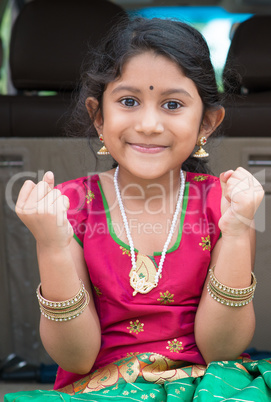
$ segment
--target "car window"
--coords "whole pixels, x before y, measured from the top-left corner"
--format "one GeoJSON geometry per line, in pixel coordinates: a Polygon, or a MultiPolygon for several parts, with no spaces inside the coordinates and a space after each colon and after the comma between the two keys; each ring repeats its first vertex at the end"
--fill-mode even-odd
{"type": "Polygon", "coordinates": [[[8,57],[9,53],[8,51],[10,35],[11,25],[11,19],[12,21],[11,14],[11,6],[9,5],[6,9],[1,22],[0,27],[0,35],[2,46],[2,67],[0,64],[0,94],[5,94],[7,93],[8,81],[8,57]]]}
{"type": "Polygon", "coordinates": [[[171,18],[178,19],[191,24],[201,32],[205,38],[209,46],[211,55],[211,59],[216,72],[217,80],[220,90],[223,90],[222,83],[222,73],[230,43],[230,40],[232,32],[239,23],[251,17],[253,14],[245,13],[230,13],[221,7],[215,6],[174,6],[168,7],[162,6],[160,7],[148,7],[136,10],[130,10],[129,13],[134,17],[138,17],[140,16],[150,18],[156,17],[161,18],[171,18]]]}
{"type": "MultiPolygon", "coordinates": [[[[141,16],[149,18],[157,17],[162,18],[172,18],[181,20],[190,23],[198,29],[204,36],[210,48],[212,62],[215,68],[217,80],[220,90],[223,90],[222,81],[222,73],[230,43],[230,39],[231,33],[239,23],[251,17],[253,14],[245,13],[231,13],[218,6],[160,6],[158,7],[148,7],[128,10],[128,13],[133,17],[141,16]]],[[[0,36],[2,40],[3,52],[3,61],[0,70],[0,94],[6,94],[8,91],[8,50],[12,18],[11,8],[10,4],[6,9],[0,27],[0,36]]]]}

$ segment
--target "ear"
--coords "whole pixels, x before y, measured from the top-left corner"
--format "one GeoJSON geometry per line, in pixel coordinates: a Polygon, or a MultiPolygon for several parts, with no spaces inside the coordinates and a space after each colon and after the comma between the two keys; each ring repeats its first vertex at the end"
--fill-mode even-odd
{"type": "Polygon", "coordinates": [[[93,97],[88,97],[85,102],[85,105],[86,107],[91,120],[93,123],[95,127],[97,132],[99,133],[102,131],[103,123],[102,113],[100,108],[99,107],[99,103],[97,99],[93,97]]]}
{"type": "Polygon", "coordinates": [[[203,136],[207,138],[213,133],[222,122],[224,118],[225,114],[225,110],[222,106],[217,109],[208,109],[205,113],[201,124],[199,133],[199,137],[203,136]]]}

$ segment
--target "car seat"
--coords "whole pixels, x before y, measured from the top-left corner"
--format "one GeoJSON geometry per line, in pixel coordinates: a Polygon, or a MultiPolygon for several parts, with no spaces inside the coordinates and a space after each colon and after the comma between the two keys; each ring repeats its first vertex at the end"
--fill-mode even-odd
{"type": "Polygon", "coordinates": [[[66,112],[71,100],[71,95],[76,87],[82,61],[89,45],[96,45],[102,37],[114,23],[125,14],[121,7],[105,0],[90,1],[86,0],[36,0],[26,3],[15,22],[12,31],[10,46],[10,65],[12,82],[17,91],[17,95],[6,95],[0,96],[0,132],[2,137],[54,137],[62,135],[66,112]],[[49,91],[52,96],[44,95],[39,91],[49,91]]]}
{"type": "Polygon", "coordinates": [[[226,97],[225,104],[226,113],[225,120],[223,124],[224,135],[234,137],[269,137],[271,133],[269,128],[271,123],[271,53],[270,49],[271,37],[271,15],[257,15],[239,24],[233,36],[230,48],[229,49],[223,73],[223,77],[224,89],[226,97]]]}

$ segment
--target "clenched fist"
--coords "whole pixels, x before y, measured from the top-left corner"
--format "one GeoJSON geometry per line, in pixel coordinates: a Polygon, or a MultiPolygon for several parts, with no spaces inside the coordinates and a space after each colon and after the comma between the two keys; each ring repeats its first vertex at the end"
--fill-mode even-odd
{"type": "Polygon", "coordinates": [[[254,216],[264,196],[264,191],[261,185],[250,172],[239,166],[235,171],[231,170],[225,172],[220,175],[220,180],[222,189],[221,208],[221,213],[222,215],[219,224],[222,234],[238,236],[251,227],[253,222],[254,216]]]}
{"type": "Polygon", "coordinates": [[[43,180],[36,184],[29,180],[25,182],[20,191],[16,205],[15,210],[18,216],[33,234],[38,244],[45,247],[58,248],[62,248],[68,246],[73,236],[73,230],[67,218],[67,211],[69,208],[69,199],[57,189],[54,189],[54,175],[51,171],[45,173],[43,180]]]}

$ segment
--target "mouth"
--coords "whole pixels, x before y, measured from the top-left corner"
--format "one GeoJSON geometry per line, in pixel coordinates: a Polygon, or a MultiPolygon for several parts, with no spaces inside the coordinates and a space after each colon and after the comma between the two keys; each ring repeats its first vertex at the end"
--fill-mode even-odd
{"type": "Polygon", "coordinates": [[[129,144],[133,150],[143,153],[154,154],[162,152],[168,147],[166,146],[155,144],[149,144],[133,143],[129,143],[129,144]]]}

